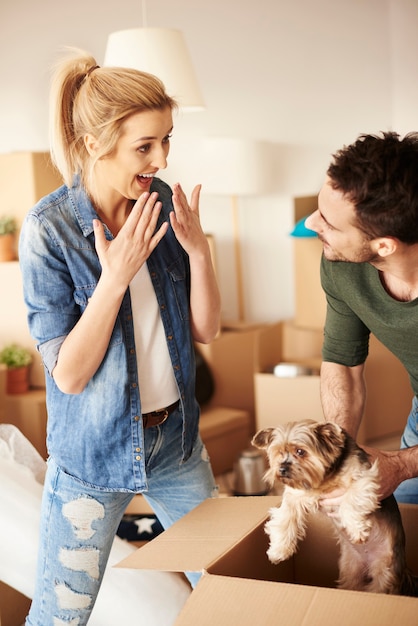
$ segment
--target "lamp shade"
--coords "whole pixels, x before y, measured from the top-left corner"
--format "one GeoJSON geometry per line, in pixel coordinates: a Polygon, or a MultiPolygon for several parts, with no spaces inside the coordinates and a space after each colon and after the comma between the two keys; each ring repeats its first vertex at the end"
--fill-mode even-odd
{"type": "Polygon", "coordinates": [[[204,102],[197,81],[193,66],[182,33],[176,29],[158,28],[136,28],[112,32],[108,38],[104,61],[105,66],[129,67],[150,73],[158,77],[164,84],[169,95],[175,98],[181,108],[189,110],[200,110],[204,108],[204,102]]]}
{"type": "Polygon", "coordinates": [[[226,195],[245,196],[269,193],[272,187],[271,164],[271,157],[268,150],[269,146],[265,142],[245,138],[223,137],[208,137],[203,139],[203,165],[201,175],[202,184],[205,193],[217,195],[226,195]]]}

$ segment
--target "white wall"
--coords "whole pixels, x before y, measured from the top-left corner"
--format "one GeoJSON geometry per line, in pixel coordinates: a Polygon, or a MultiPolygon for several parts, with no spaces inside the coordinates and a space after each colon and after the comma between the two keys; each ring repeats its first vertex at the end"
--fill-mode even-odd
{"type": "Polygon", "coordinates": [[[418,0],[393,0],[390,4],[390,22],[391,26],[390,35],[391,66],[392,70],[391,76],[393,109],[392,122],[393,128],[402,135],[412,130],[418,130],[418,82],[417,78],[418,72],[417,36],[418,16],[418,0]]]}
{"type": "MultiPolygon", "coordinates": [[[[198,179],[194,146],[197,139],[209,135],[232,136],[264,140],[272,144],[272,164],[276,173],[274,188],[260,197],[240,199],[240,223],[245,277],[246,315],[249,321],[270,321],[293,315],[292,250],[288,234],[292,225],[291,197],[318,192],[331,152],[365,132],[393,129],[403,132],[417,128],[418,3],[414,0],[217,0],[147,0],[148,25],[182,29],[189,47],[208,108],[202,112],[177,115],[171,155],[172,164],[165,176],[169,183],[181,175],[181,180],[188,191],[198,179]]],[[[65,3],[59,0],[0,0],[0,152],[47,149],[48,87],[49,67],[63,44],[86,48],[102,63],[108,32],[142,25],[140,0],[117,0],[104,3],[98,0],[75,0],[65,3]]],[[[225,319],[236,315],[230,198],[202,197],[202,219],[206,230],[215,234],[225,319]]]]}

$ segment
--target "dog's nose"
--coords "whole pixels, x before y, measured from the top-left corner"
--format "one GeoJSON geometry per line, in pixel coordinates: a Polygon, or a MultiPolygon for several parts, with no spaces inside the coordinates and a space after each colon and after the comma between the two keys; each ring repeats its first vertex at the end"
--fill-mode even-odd
{"type": "Polygon", "coordinates": [[[281,464],[279,468],[279,472],[280,476],[284,477],[288,476],[290,468],[290,463],[286,462],[285,462],[281,464]]]}

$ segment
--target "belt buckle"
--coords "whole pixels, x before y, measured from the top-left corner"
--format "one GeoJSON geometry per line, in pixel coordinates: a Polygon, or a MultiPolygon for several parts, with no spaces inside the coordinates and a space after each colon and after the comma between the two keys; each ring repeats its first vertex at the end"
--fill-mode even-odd
{"type": "Polygon", "coordinates": [[[167,409],[163,409],[163,410],[157,412],[160,413],[160,412],[164,415],[159,423],[160,424],[164,423],[167,419],[169,417],[169,413],[167,409]]]}
{"type": "Polygon", "coordinates": [[[151,426],[158,426],[164,423],[168,418],[171,412],[169,407],[159,409],[143,415],[144,423],[144,428],[147,428],[151,426]]]}

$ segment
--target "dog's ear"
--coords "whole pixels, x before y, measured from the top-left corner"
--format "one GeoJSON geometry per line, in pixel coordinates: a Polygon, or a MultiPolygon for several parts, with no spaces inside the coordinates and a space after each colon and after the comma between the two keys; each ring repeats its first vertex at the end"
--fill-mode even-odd
{"type": "Polygon", "coordinates": [[[314,431],[317,437],[318,442],[320,442],[322,446],[329,451],[330,453],[332,449],[338,448],[342,448],[344,446],[346,437],[345,433],[341,427],[334,423],[330,422],[326,422],[324,423],[320,423],[315,426],[314,431]]]}
{"type": "Polygon", "coordinates": [[[252,445],[260,449],[264,449],[268,447],[272,439],[274,431],[274,428],[269,428],[258,431],[251,440],[252,445]]]}

